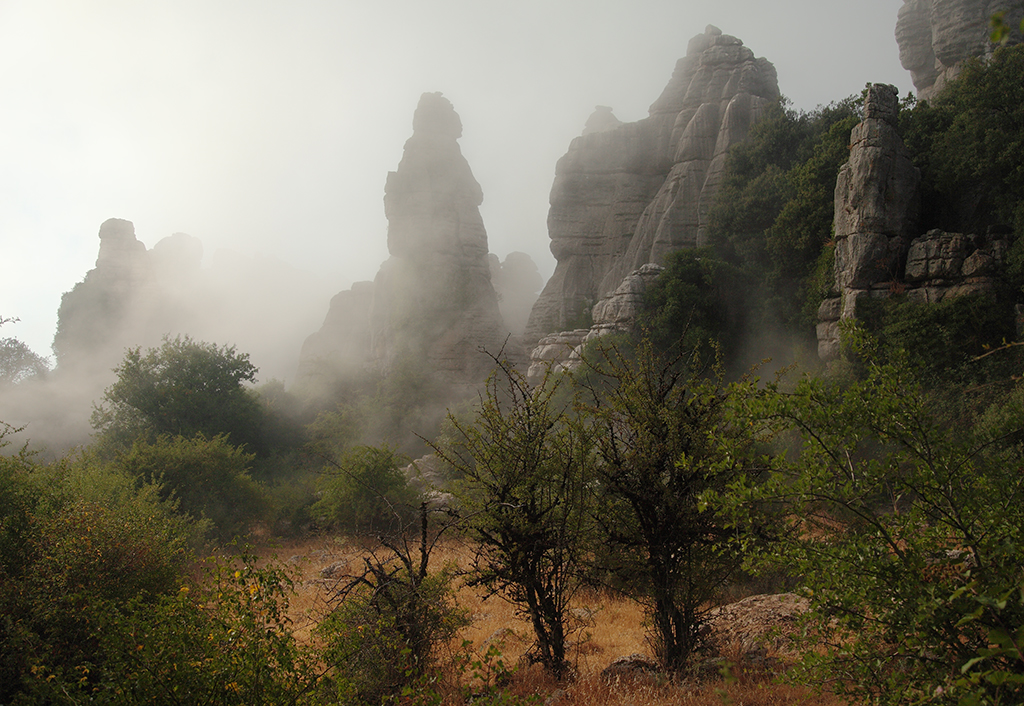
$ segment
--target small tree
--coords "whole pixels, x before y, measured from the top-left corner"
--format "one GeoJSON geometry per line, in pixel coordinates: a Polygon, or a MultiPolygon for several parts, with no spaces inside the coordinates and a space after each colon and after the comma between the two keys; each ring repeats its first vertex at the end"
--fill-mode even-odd
{"type": "Polygon", "coordinates": [[[563,379],[550,377],[534,390],[521,374],[504,361],[496,360],[497,368],[488,380],[487,393],[471,425],[449,416],[454,438],[446,445],[433,445],[435,452],[465,478],[459,492],[466,526],[479,544],[475,564],[476,576],[471,583],[485,585],[507,598],[530,618],[536,640],[531,657],[557,677],[566,673],[567,605],[580,584],[580,566],[588,537],[586,484],[591,465],[591,440],[588,431],[574,420],[569,403],[558,403],[558,393],[563,379]]]}
{"type": "Polygon", "coordinates": [[[354,572],[343,577],[338,589],[330,598],[331,610],[316,630],[323,644],[321,659],[332,667],[336,696],[346,702],[353,697],[364,703],[381,703],[396,696],[427,675],[436,662],[438,650],[468,624],[465,613],[455,605],[452,587],[454,567],[446,566],[439,571],[430,571],[430,557],[444,533],[454,525],[444,521],[438,528],[429,520],[434,511],[424,502],[419,507],[417,528],[408,523],[396,531],[379,536],[380,546],[369,551],[354,572]]]}
{"type": "Polygon", "coordinates": [[[262,452],[263,412],[255,396],[244,384],[254,382],[257,369],[249,360],[248,355],[236,352],[235,347],[198,342],[186,336],[165,340],[163,346],[143,352],[138,348],[128,350],[121,364],[113,370],[119,375],[117,381],[106,390],[102,404],[94,410],[91,421],[103,441],[115,447],[129,446],[136,438],[143,436],[151,441],[161,435],[193,437],[197,432],[211,438],[219,434],[226,434],[235,446],[247,445],[252,452],[262,452]]]}
{"type": "Polygon", "coordinates": [[[691,359],[660,360],[646,338],[638,343],[634,359],[627,359],[618,347],[598,347],[587,361],[593,430],[598,455],[596,486],[599,496],[595,518],[603,550],[596,555],[597,567],[647,609],[653,630],[650,638],[658,658],[667,670],[682,671],[692,653],[705,643],[706,614],[720,589],[738,570],[743,555],[737,532],[728,525],[726,518],[701,504],[701,493],[720,488],[751,470],[744,463],[749,441],[743,431],[726,425],[724,413],[728,392],[714,375],[706,378],[691,359]]]}

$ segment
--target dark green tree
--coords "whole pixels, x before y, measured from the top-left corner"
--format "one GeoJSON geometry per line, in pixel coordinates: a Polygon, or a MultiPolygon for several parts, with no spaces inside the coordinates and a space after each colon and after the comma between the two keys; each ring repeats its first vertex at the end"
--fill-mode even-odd
{"type": "Polygon", "coordinates": [[[559,390],[565,379],[551,376],[534,389],[512,365],[498,360],[498,367],[488,380],[487,391],[471,424],[450,416],[450,443],[434,445],[435,452],[463,478],[459,495],[465,526],[479,546],[474,565],[475,577],[471,583],[487,586],[512,602],[530,619],[536,640],[530,657],[558,678],[567,674],[567,605],[581,584],[581,563],[589,536],[587,513],[587,484],[592,462],[592,440],[587,430],[575,421],[571,401],[560,402],[559,390]]]}
{"type": "Polygon", "coordinates": [[[592,398],[588,412],[598,459],[595,484],[599,497],[594,516],[601,549],[596,555],[597,567],[647,610],[651,624],[651,642],[662,665],[673,672],[684,670],[691,656],[705,644],[707,613],[719,592],[739,568],[743,554],[737,531],[718,513],[701,505],[701,493],[722,488],[753,471],[747,464],[749,442],[744,429],[725,424],[725,408],[729,396],[718,377],[699,367],[699,359],[664,359],[656,354],[650,342],[643,339],[627,360],[616,346],[597,349],[600,359],[585,360],[596,373],[588,384],[592,398]]]}
{"type": "Polygon", "coordinates": [[[102,403],[95,409],[91,421],[104,445],[124,448],[140,437],[153,441],[161,435],[192,437],[200,433],[209,438],[222,434],[227,436],[232,445],[248,447],[251,452],[260,453],[265,451],[262,435],[265,417],[257,398],[245,384],[254,382],[257,369],[245,354],[238,353],[233,346],[221,346],[197,341],[186,336],[165,340],[161,347],[143,352],[138,348],[128,350],[121,364],[115,370],[118,380],[106,390],[102,403]]]}

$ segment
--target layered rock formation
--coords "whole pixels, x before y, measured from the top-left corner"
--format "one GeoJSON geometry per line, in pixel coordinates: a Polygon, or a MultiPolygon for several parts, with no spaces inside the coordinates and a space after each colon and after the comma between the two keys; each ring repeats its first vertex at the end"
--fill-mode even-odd
{"type": "Polygon", "coordinates": [[[909,152],[897,132],[898,92],[894,86],[873,83],[869,88],[864,105],[864,118],[852,131],[850,141],[850,159],[839,171],[834,199],[834,226],[836,242],[836,288],[841,292],[853,289],[865,289],[897,277],[901,261],[916,227],[918,218],[920,171],[913,165],[909,152]]]}
{"type": "Polygon", "coordinates": [[[649,262],[626,276],[614,292],[598,301],[592,309],[593,323],[591,327],[560,332],[543,337],[531,351],[527,378],[532,383],[538,383],[549,369],[555,372],[565,369],[574,369],[580,362],[582,347],[591,340],[615,332],[629,332],[633,330],[647,290],[664,270],[662,266],[649,262]]]}
{"type": "Polygon", "coordinates": [[[615,290],[628,273],[676,249],[704,245],[707,214],[724,168],[728,148],[746,138],[750,126],[779,95],[775,69],[769,61],[757,57],[740,41],[711,26],[690,41],[686,56],[677,63],[671,80],[644,120],[620,125],[606,107],[599,106],[581,137],[575,139],[557,165],[548,220],[551,248],[558,265],[533,309],[524,338],[532,343],[548,333],[590,324],[590,309],[597,300],[615,290]]]}
{"type": "Polygon", "coordinates": [[[854,317],[857,299],[874,291],[884,293],[902,279],[903,263],[917,224],[920,175],[896,129],[899,104],[898,91],[894,86],[873,83],[868,90],[864,105],[864,119],[852,131],[850,141],[850,159],[840,170],[834,195],[835,267],[835,290],[840,296],[824,303],[819,311],[819,357],[829,360],[838,356],[838,319],[845,317],[854,317]]]}
{"type": "Polygon", "coordinates": [[[486,232],[479,211],[483,193],[457,143],[463,126],[451,103],[439,93],[427,93],[422,96],[414,114],[412,137],[407,141],[398,170],[387,175],[384,203],[388,223],[389,259],[383,263],[372,285],[361,283],[335,297],[322,329],[305,341],[300,364],[300,384],[316,386],[315,376],[345,374],[370,366],[387,374],[398,361],[413,361],[448,383],[471,385],[483,382],[494,363],[483,351],[496,355],[503,349],[514,358],[523,358],[508,339],[492,283],[486,232]]]}
{"type": "MultiPolygon", "coordinates": [[[[902,67],[910,71],[919,99],[931,99],[940,91],[943,85],[958,74],[963,62],[969,58],[990,56],[995,47],[989,39],[991,17],[997,12],[1005,12],[1005,19],[1011,28],[1018,28],[1024,11],[1020,4],[1006,0],[905,0],[899,11],[895,34],[899,47],[902,67]]],[[[1010,37],[1011,42],[1020,42],[1019,32],[1013,31],[1010,37]]]]}
{"type": "Polygon", "coordinates": [[[959,296],[997,292],[1012,229],[992,226],[985,235],[969,235],[933,230],[914,238],[917,221],[916,195],[920,177],[895,129],[898,100],[895,88],[874,83],[869,89],[865,104],[865,119],[851,133],[851,160],[841,169],[836,186],[834,227],[836,238],[835,297],[825,300],[819,308],[817,332],[819,357],[827,362],[840,356],[839,321],[857,316],[857,303],[862,297],[884,298],[903,293],[909,302],[934,303],[959,296]]]}

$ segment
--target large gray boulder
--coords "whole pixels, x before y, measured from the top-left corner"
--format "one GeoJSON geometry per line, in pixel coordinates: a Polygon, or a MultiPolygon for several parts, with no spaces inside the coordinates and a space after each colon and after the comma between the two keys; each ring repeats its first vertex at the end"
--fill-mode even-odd
{"type": "Polygon", "coordinates": [[[603,106],[592,116],[583,135],[575,139],[557,165],[548,220],[551,248],[558,265],[534,307],[523,339],[532,343],[546,334],[589,322],[591,308],[598,300],[614,291],[629,273],[650,262],[658,262],[667,252],[705,244],[707,214],[724,170],[728,148],[746,138],[751,124],[779,97],[776,72],[770,61],[757,57],[738,40],[711,26],[691,40],[661,96],[651,105],[647,119],[616,126],[603,106]]]}

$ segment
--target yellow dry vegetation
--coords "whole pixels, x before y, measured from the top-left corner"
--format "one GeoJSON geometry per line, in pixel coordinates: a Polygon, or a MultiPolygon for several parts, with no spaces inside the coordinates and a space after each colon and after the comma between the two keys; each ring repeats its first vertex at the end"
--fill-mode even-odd
{"type": "MultiPolygon", "coordinates": [[[[505,664],[515,669],[510,682],[503,688],[520,697],[533,697],[537,703],[552,706],[722,706],[728,704],[736,706],[839,706],[845,703],[833,695],[778,683],[775,674],[745,665],[738,645],[724,651],[731,664],[729,680],[714,671],[702,679],[673,682],[650,676],[609,682],[600,673],[617,657],[638,653],[649,655],[642,610],[636,603],[610,591],[582,590],[575,598],[571,608],[573,627],[571,658],[576,677],[560,685],[538,666],[526,664],[525,655],[531,644],[530,622],[499,595],[487,596],[485,589],[468,587],[464,580],[456,580],[457,604],[469,614],[471,623],[448,649],[448,661],[468,648],[481,657],[493,643],[505,664]]],[[[297,588],[289,611],[298,639],[311,640],[312,630],[330,606],[335,591],[344,579],[323,576],[324,570],[336,567],[336,577],[359,566],[371,545],[347,538],[315,538],[256,552],[266,560],[284,561],[293,569],[297,588]]],[[[432,571],[449,564],[468,570],[474,547],[457,539],[442,543],[431,555],[432,571]]],[[[453,687],[444,703],[454,706],[465,702],[453,687]]],[[[465,680],[453,668],[447,678],[465,680]]],[[[785,660],[786,655],[769,655],[785,660]]]]}

